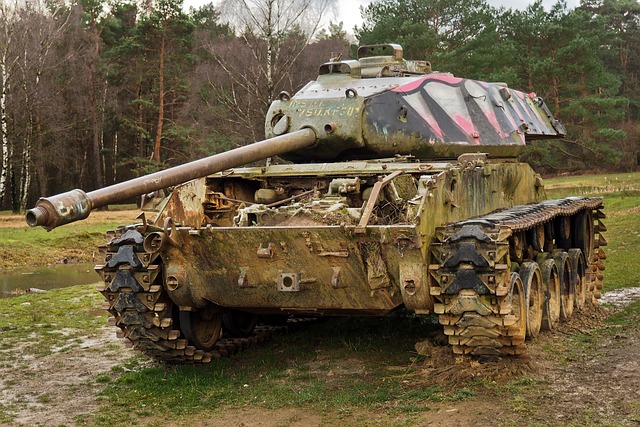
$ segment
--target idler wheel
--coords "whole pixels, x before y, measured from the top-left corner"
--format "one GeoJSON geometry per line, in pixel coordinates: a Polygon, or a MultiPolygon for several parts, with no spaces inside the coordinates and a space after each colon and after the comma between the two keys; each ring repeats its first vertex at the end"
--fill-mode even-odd
{"type": "Polygon", "coordinates": [[[558,249],[553,251],[552,255],[557,267],[560,284],[560,319],[564,321],[569,320],[573,312],[575,301],[575,292],[574,283],[572,282],[571,267],[567,252],[558,249]]]}
{"type": "Polygon", "coordinates": [[[558,323],[560,315],[560,280],[558,276],[558,271],[554,259],[545,259],[549,254],[545,253],[538,257],[542,278],[545,296],[545,300],[543,304],[542,330],[554,330],[558,323]]]}
{"type": "Polygon", "coordinates": [[[179,316],[180,324],[180,328],[185,337],[198,349],[206,351],[213,349],[220,335],[222,327],[222,313],[219,307],[211,304],[196,311],[180,311],[179,316]]]}
{"type": "Polygon", "coordinates": [[[225,337],[228,335],[232,337],[248,337],[253,333],[258,321],[258,315],[238,310],[231,310],[225,310],[222,317],[225,335],[225,337]]]}
{"type": "Polygon", "coordinates": [[[520,276],[522,280],[527,308],[526,319],[527,328],[526,333],[527,338],[534,338],[538,336],[542,326],[544,295],[542,276],[541,270],[537,263],[533,262],[524,262],[520,267],[520,276]]]}

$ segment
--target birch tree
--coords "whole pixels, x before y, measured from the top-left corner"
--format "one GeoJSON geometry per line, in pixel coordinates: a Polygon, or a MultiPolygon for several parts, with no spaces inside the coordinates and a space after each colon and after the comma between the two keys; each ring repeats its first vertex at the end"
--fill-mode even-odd
{"type": "Polygon", "coordinates": [[[14,34],[16,19],[17,1],[13,1],[0,0],[0,25],[2,29],[0,48],[0,140],[1,148],[0,161],[0,210],[5,207],[8,179],[11,167],[9,162],[10,152],[10,146],[7,122],[7,96],[9,92],[10,84],[10,77],[16,59],[10,57],[10,51],[14,34]]]}
{"type": "Polygon", "coordinates": [[[334,11],[336,0],[243,0],[235,2],[226,2],[221,8],[222,16],[227,19],[236,30],[239,38],[221,43],[219,40],[212,41],[209,47],[215,62],[225,75],[227,82],[226,87],[212,79],[211,84],[221,96],[220,101],[234,114],[232,119],[252,130],[251,135],[252,139],[258,139],[262,131],[260,126],[267,108],[276,93],[284,89],[293,90],[286,84],[292,68],[304,50],[312,41],[324,22],[334,11]]]}
{"type": "Polygon", "coordinates": [[[33,1],[25,4],[20,13],[20,33],[16,34],[15,41],[19,47],[16,51],[16,67],[19,72],[16,76],[16,84],[20,87],[26,125],[21,139],[22,147],[19,180],[19,200],[15,201],[14,210],[25,210],[29,201],[33,179],[36,172],[33,167],[33,149],[40,150],[42,146],[42,127],[40,113],[45,97],[40,93],[42,77],[47,68],[55,68],[60,65],[60,61],[52,58],[52,50],[60,38],[68,23],[69,15],[64,7],[49,4],[47,9],[40,1],[33,1]]]}

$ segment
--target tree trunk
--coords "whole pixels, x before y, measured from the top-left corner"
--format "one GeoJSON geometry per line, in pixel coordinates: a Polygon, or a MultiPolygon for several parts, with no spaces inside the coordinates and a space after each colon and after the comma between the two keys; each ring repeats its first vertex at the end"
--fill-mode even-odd
{"type": "MultiPolygon", "coordinates": [[[[28,78],[27,73],[28,65],[27,61],[28,53],[26,47],[23,52],[22,87],[25,98],[25,103],[27,110],[27,128],[25,133],[24,144],[22,154],[22,163],[20,179],[20,191],[19,195],[20,205],[20,210],[25,211],[27,206],[30,186],[31,182],[31,149],[33,141],[34,129],[35,124],[34,117],[34,110],[27,83],[28,78]]],[[[39,81],[39,76],[36,72],[35,88],[37,88],[39,81]]],[[[33,97],[37,99],[37,89],[33,97]]]]}
{"type": "Polygon", "coordinates": [[[100,116],[99,107],[96,94],[98,90],[95,83],[99,80],[98,76],[97,63],[100,53],[100,36],[95,19],[94,17],[91,23],[91,27],[93,42],[93,49],[90,67],[88,87],[88,102],[90,111],[92,139],[90,153],[90,163],[94,166],[92,171],[93,177],[89,179],[95,189],[100,188],[104,185],[103,179],[101,156],[100,157],[102,124],[100,122],[100,116]]]}
{"type": "Polygon", "coordinates": [[[6,62],[7,54],[5,46],[2,53],[2,57],[0,60],[0,74],[1,82],[0,97],[0,118],[1,148],[1,159],[0,166],[1,170],[0,175],[0,210],[4,209],[4,205],[8,174],[10,168],[9,161],[9,144],[7,128],[6,105],[6,97],[9,85],[6,67],[6,62]]]}
{"type": "Polygon", "coordinates": [[[151,159],[159,163],[161,162],[160,153],[162,134],[164,119],[164,106],[165,98],[164,75],[165,38],[165,25],[163,25],[160,50],[159,55],[159,100],[158,117],[154,149],[151,159]]]}

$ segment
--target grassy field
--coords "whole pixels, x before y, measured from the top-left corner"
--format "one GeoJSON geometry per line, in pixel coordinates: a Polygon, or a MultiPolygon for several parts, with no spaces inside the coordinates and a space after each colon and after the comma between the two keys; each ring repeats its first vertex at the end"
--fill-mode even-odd
{"type": "MultiPolygon", "coordinates": [[[[362,318],[336,319],[311,325],[307,330],[282,336],[270,343],[209,365],[166,368],[149,364],[145,359],[136,356],[93,378],[101,407],[74,419],[78,425],[227,425],[237,421],[228,414],[241,414],[265,425],[306,425],[305,420],[319,420],[315,425],[340,425],[367,426],[380,425],[411,426],[422,422],[425,413],[446,413],[450,405],[493,408],[494,401],[500,401],[501,418],[494,418],[492,425],[545,425],[518,421],[531,416],[527,400],[539,395],[541,387],[548,387],[536,373],[523,368],[523,361],[513,362],[504,377],[500,372],[483,372],[480,366],[471,364],[466,371],[459,366],[454,371],[467,375],[455,375],[435,362],[436,357],[419,356],[412,346],[435,329],[434,319],[401,316],[381,319],[362,318]],[[268,420],[270,416],[282,416],[284,410],[285,418],[268,420]]],[[[79,337],[93,334],[106,321],[101,309],[102,297],[90,286],[80,286],[37,295],[28,295],[0,301],[0,366],[12,366],[13,349],[18,348],[28,357],[38,360],[54,353],[73,352],[79,345],[79,337]]],[[[603,196],[605,200],[608,248],[605,289],[640,286],[636,255],[640,247],[640,173],[630,174],[566,177],[546,181],[549,198],[575,194],[603,196]]],[[[571,332],[545,341],[540,350],[551,363],[566,364],[595,356],[600,342],[637,328],[640,321],[640,303],[635,303],[608,320],[600,330],[571,332]]],[[[114,223],[94,223],[65,229],[64,236],[37,230],[0,229],[1,255],[17,250],[30,260],[35,247],[61,248],[79,241],[86,245],[114,223]]],[[[578,419],[561,425],[624,425],[611,420],[578,419]]],[[[16,408],[0,405],[0,423],[12,423],[16,408]]],[[[454,367],[458,362],[447,353],[437,353],[454,367]]],[[[640,406],[634,416],[640,421],[640,406]]]]}
{"type": "Polygon", "coordinates": [[[104,232],[109,229],[113,229],[119,225],[134,222],[138,213],[133,205],[125,205],[112,208],[108,211],[96,211],[87,220],[66,225],[48,232],[41,227],[31,228],[27,226],[22,215],[17,215],[7,212],[0,212],[0,269],[5,268],[21,267],[29,265],[44,265],[65,262],[90,261],[97,261],[97,246],[105,243],[104,232]]]}
{"type": "Polygon", "coordinates": [[[573,195],[596,196],[603,197],[607,216],[604,221],[607,228],[605,235],[609,245],[605,248],[607,256],[606,262],[607,266],[604,291],[617,288],[640,286],[640,270],[634,267],[638,265],[636,252],[640,247],[640,173],[621,174],[593,175],[563,177],[547,180],[545,184],[548,198],[559,198],[573,195]]]}

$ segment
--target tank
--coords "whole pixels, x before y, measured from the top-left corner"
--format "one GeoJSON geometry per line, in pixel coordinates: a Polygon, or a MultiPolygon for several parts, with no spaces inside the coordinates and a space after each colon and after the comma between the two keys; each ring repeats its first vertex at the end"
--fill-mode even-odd
{"type": "Polygon", "coordinates": [[[359,47],[357,60],[333,59],[319,67],[319,76],[292,96],[283,91],[271,105],[265,119],[266,140],[89,193],[77,190],[40,200],[26,215],[27,224],[49,229],[89,216],[90,210],[139,195],[143,197],[142,213],[133,224],[106,232],[105,262],[95,268],[104,281],[100,288],[111,323],[132,346],[155,359],[170,363],[207,362],[265,336],[263,323],[297,318],[329,316],[382,316],[401,310],[418,315],[437,315],[454,353],[478,355],[514,355],[526,353],[526,342],[570,317],[600,296],[604,270],[603,199],[579,197],[546,200],[542,178],[517,158],[527,144],[539,139],[563,137],[565,129],[552,115],[540,97],[508,88],[506,84],[477,81],[431,71],[429,62],[404,60],[401,46],[391,44],[359,47]],[[277,155],[289,162],[249,167],[242,166],[277,155]]]}

